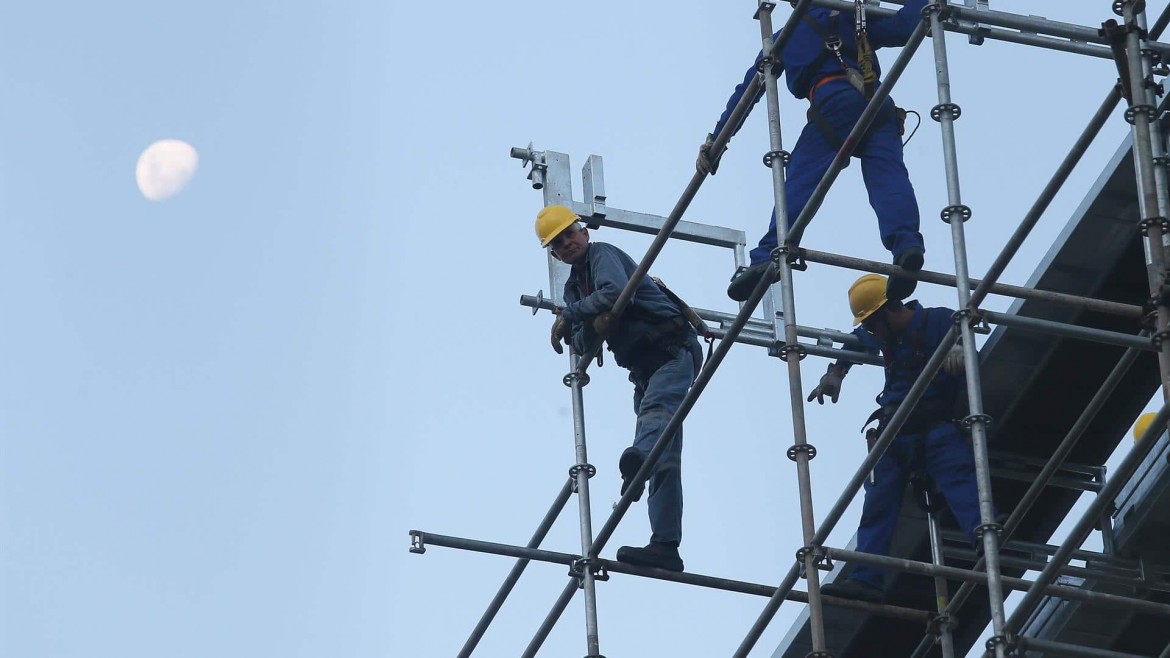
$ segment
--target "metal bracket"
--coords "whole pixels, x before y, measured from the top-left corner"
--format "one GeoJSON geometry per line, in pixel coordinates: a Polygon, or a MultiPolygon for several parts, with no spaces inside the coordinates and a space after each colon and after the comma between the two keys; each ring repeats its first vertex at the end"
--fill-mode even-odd
{"type": "Polygon", "coordinates": [[[579,589],[584,587],[584,578],[585,569],[588,568],[590,573],[594,575],[594,580],[603,582],[609,580],[609,576],[608,571],[605,567],[604,561],[583,557],[574,560],[570,567],[568,574],[571,577],[579,579],[579,589]]]}
{"type": "Polygon", "coordinates": [[[973,414],[966,417],[962,420],[962,424],[965,429],[969,430],[975,423],[979,422],[983,423],[985,427],[991,425],[993,418],[986,414],[973,414]]]}
{"type": "Polygon", "coordinates": [[[766,152],[762,158],[764,166],[771,169],[775,160],[779,158],[784,166],[788,165],[791,159],[791,154],[785,150],[773,150],[766,152]]]}
{"type": "Polygon", "coordinates": [[[527,177],[532,183],[533,189],[539,190],[543,188],[545,183],[545,175],[547,168],[544,152],[533,150],[533,143],[530,142],[527,148],[519,147],[512,147],[510,151],[511,158],[520,159],[523,167],[531,163],[531,170],[527,177]]]}
{"type": "Polygon", "coordinates": [[[796,353],[798,361],[803,360],[807,355],[807,350],[803,345],[797,344],[785,344],[779,351],[781,360],[787,363],[790,353],[796,353]]]}
{"type": "Polygon", "coordinates": [[[944,103],[933,106],[930,112],[931,118],[937,122],[941,122],[944,111],[949,114],[952,121],[958,120],[961,115],[961,108],[958,104],[952,103],[944,103]]]}
{"type": "Polygon", "coordinates": [[[569,477],[576,479],[581,470],[586,472],[587,479],[591,479],[596,473],[596,468],[592,465],[588,463],[584,463],[580,464],[575,464],[569,468],[569,477]]]}
{"type": "Polygon", "coordinates": [[[831,571],[835,568],[832,561],[824,552],[823,547],[816,545],[805,546],[797,550],[796,554],[796,558],[800,566],[800,578],[806,578],[805,558],[811,556],[813,559],[814,564],[819,571],[831,571]]]}
{"type": "Polygon", "coordinates": [[[953,631],[957,626],[955,619],[950,615],[941,613],[935,615],[928,620],[926,632],[931,635],[937,637],[945,633],[953,631]]]}
{"type": "Polygon", "coordinates": [[[411,553],[420,554],[424,554],[426,551],[424,535],[421,531],[413,530],[410,531],[411,541],[411,546],[409,550],[411,553]]]}

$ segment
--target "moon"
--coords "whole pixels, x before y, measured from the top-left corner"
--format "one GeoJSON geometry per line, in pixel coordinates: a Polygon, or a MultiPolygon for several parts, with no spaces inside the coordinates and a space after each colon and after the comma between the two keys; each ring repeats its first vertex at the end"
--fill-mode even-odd
{"type": "Polygon", "coordinates": [[[176,195],[188,185],[194,176],[198,167],[198,154],[194,147],[183,141],[175,139],[164,139],[153,143],[144,150],[138,159],[135,172],[138,188],[145,198],[152,201],[163,201],[176,195]]]}

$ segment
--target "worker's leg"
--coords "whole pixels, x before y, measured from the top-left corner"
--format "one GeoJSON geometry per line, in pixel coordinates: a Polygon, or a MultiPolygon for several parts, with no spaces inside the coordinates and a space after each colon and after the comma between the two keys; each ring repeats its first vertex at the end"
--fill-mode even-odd
{"type": "Polygon", "coordinates": [[[935,481],[962,531],[973,538],[972,531],[981,523],[976,472],[972,449],[955,424],[951,422],[943,422],[936,425],[927,433],[925,445],[927,472],[935,481]]]}
{"type": "MultiPolygon", "coordinates": [[[[830,166],[836,151],[826,140],[814,123],[809,122],[805,126],[791,153],[791,159],[786,171],[785,191],[789,226],[795,221],[807,203],[814,189],[830,166]]],[[[768,261],[771,253],[778,245],[776,234],[776,214],[773,210],[768,229],[755,248],[750,251],[750,265],[768,261]]]]}
{"type": "MultiPolygon", "coordinates": [[[[693,348],[689,344],[679,348],[675,356],[650,375],[644,388],[635,387],[635,410],[638,415],[634,447],[645,457],[651,451],[675,412],[679,407],[696,374],[696,367],[693,348]]],[[[676,543],[681,542],[682,510],[683,504],[681,478],[682,427],[658,461],[649,482],[648,512],[652,533],[651,542],[676,543]]]]}
{"type": "Polygon", "coordinates": [[[863,179],[867,189],[870,203],[876,214],[882,243],[893,255],[895,260],[908,249],[914,248],[924,250],[924,242],[920,230],[920,218],[917,200],[904,163],[901,138],[897,133],[896,121],[893,117],[893,103],[887,99],[887,106],[879,116],[858,149],[856,154],[861,160],[863,179]]]}
{"type": "MultiPolygon", "coordinates": [[[[865,494],[861,519],[857,533],[857,551],[884,556],[888,554],[907,481],[908,471],[904,464],[910,464],[914,436],[899,436],[876,465],[872,478],[867,478],[864,484],[865,494]]],[[[854,569],[850,578],[870,585],[880,590],[884,590],[885,569],[859,564],[854,569]]]]}

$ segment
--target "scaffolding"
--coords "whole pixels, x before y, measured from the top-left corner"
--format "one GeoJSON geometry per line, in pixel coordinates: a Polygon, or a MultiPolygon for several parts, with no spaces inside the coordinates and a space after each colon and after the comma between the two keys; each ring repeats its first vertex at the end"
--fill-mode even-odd
{"type": "MultiPolygon", "coordinates": [[[[412,553],[439,546],[517,558],[516,563],[457,655],[470,656],[532,559],[570,567],[565,588],[521,655],[535,656],[578,589],[584,593],[586,658],[601,658],[596,599],[596,584],[617,573],[767,597],[764,607],[732,655],[747,657],[785,599],[807,604],[813,658],[829,658],[824,617],[826,605],[922,624],[927,630],[913,655],[957,655],[952,636],[956,616],[977,586],[986,590],[992,632],[984,655],[1000,658],[1026,651],[1049,655],[1134,656],[1026,636],[1022,630],[1044,596],[1170,616],[1170,604],[1056,583],[1060,575],[1138,586],[1144,590],[1170,592],[1170,569],[1113,555],[1079,549],[1091,531],[1106,528],[1115,499],[1149,454],[1170,417],[1164,404],[1144,436],[1106,481],[1102,468],[1068,462],[1073,450],[1120,381],[1144,352],[1156,353],[1163,397],[1170,400],[1170,196],[1165,168],[1169,165],[1160,120],[1166,104],[1154,75],[1167,75],[1170,45],[1156,41],[1170,21],[1170,6],[1147,28],[1144,0],[1115,0],[1111,7],[1122,21],[1108,20],[1099,29],[991,10],[987,0],[935,0],[927,5],[920,21],[801,213],[790,224],[785,192],[785,164],[777,77],[772,64],[810,6],[854,10],[853,0],[798,0],[775,39],[772,18],[775,2],[760,0],[755,15],[764,47],[758,73],[712,144],[712,153],[721,153],[762,89],[767,105],[769,149],[763,159],[772,174],[778,245],[760,282],[735,314],[697,308],[720,339],[630,486],[594,534],[588,482],[597,470],[588,461],[582,393],[600,345],[586,354],[569,353],[570,372],[562,380],[571,393],[575,457],[569,476],[525,547],[410,530],[412,553]],[[660,457],[735,343],[763,346],[784,362],[788,378],[794,444],[786,450],[797,471],[802,543],[786,576],[774,585],[633,566],[599,557],[660,457]],[[972,44],[992,39],[1117,61],[1119,79],[981,280],[970,277],[964,225],[973,213],[962,199],[954,125],[962,110],[952,99],[945,32],[964,33],[972,44]],[[880,358],[861,352],[852,335],[798,325],[793,273],[809,263],[901,276],[955,288],[958,302],[951,329],[928,361],[906,397],[819,526],[815,525],[809,464],[817,454],[806,433],[800,364],[809,355],[880,365],[880,358]],[[929,114],[940,126],[948,201],[940,216],[951,229],[955,274],[904,271],[889,264],[802,248],[800,239],[852,152],[927,36],[932,42],[938,101],[929,114]],[[980,506],[979,549],[957,548],[927,505],[931,562],[860,553],[824,543],[867,477],[899,432],[953,346],[963,351],[969,414],[963,421],[974,451],[980,506]],[[998,283],[1001,275],[1121,100],[1131,132],[1149,299],[1138,305],[998,283]],[[1049,459],[1024,465],[990,451],[976,337],[992,324],[1126,348],[1123,354],[1049,459]],[[934,578],[937,608],[930,610],[828,597],[821,594],[821,572],[832,568],[832,560],[878,566],[934,578]],[[1049,486],[1096,492],[1091,504],[1059,547],[1012,539],[1026,514],[1049,486]],[[989,293],[1068,306],[1124,319],[1136,331],[1127,333],[984,310],[980,306],[989,293]],[[540,548],[552,525],[575,493],[578,501],[580,553],[562,553],[540,548]],[[991,476],[1010,477],[1013,466],[1029,487],[1002,525],[995,520],[991,476]],[[1007,590],[1025,592],[1010,615],[1004,607],[1007,590]],[[1039,571],[1031,581],[1005,575],[1004,569],[1039,571]],[[948,555],[975,564],[970,570],[945,565],[948,555]],[[952,597],[947,579],[965,583],[952,597]],[[765,320],[752,316],[763,303],[765,320]],[[803,578],[807,592],[793,590],[803,578]]],[[[591,156],[583,169],[584,201],[574,201],[567,154],[515,147],[510,154],[529,167],[528,179],[547,205],[567,205],[587,223],[656,235],[612,309],[619,316],[669,238],[731,249],[736,266],[744,264],[744,232],[681,220],[707,176],[696,172],[666,218],[607,206],[601,157],[591,156]]],[[[568,268],[549,258],[549,275],[554,297],[563,287],[568,268]]],[[[554,301],[539,295],[520,298],[533,313],[554,308],[554,301]]],[[[895,11],[867,0],[870,16],[889,16],[895,11]]],[[[1159,656],[1170,658],[1170,645],[1159,656]]]]}

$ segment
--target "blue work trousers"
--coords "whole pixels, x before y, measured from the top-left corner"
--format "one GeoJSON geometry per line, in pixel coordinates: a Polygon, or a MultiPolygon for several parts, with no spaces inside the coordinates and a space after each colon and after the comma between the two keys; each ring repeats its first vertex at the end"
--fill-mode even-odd
{"type": "MultiPolygon", "coordinates": [[[[634,385],[634,410],[637,416],[635,439],[633,445],[644,457],[649,454],[673,415],[678,409],[702,365],[703,357],[702,349],[696,338],[692,337],[678,349],[673,358],[649,374],[631,370],[630,378],[634,385]]],[[[681,479],[682,428],[680,427],[667,448],[661,455],[649,480],[648,512],[653,542],[681,543],[683,502],[681,479]]]]}
{"type": "MultiPolygon", "coordinates": [[[[946,421],[937,423],[926,432],[897,436],[885,455],[876,464],[872,478],[867,478],[864,485],[865,495],[861,520],[857,533],[857,551],[884,556],[888,554],[908,481],[912,472],[924,472],[933,479],[963,532],[974,539],[973,530],[981,523],[975,465],[972,449],[954,423],[946,421]]],[[[858,564],[850,577],[884,590],[884,569],[858,564]]]]}
{"type": "MultiPolygon", "coordinates": [[[[876,213],[882,243],[896,258],[907,249],[913,247],[924,249],[918,205],[903,159],[903,145],[898,134],[893,101],[887,98],[886,104],[852,155],[861,159],[862,173],[870,204],[876,213]]],[[[794,223],[806,205],[816,186],[829,168],[838,149],[827,139],[818,125],[810,120],[805,126],[791,154],[785,186],[789,227],[794,223]]],[[[841,79],[828,82],[816,89],[814,94],[815,104],[841,140],[846,138],[866,106],[865,98],[845,80],[841,79]]],[[[773,210],[768,231],[750,253],[751,265],[766,261],[777,245],[775,208],[773,210]]],[[[849,226],[834,230],[849,230],[849,226]]]]}

